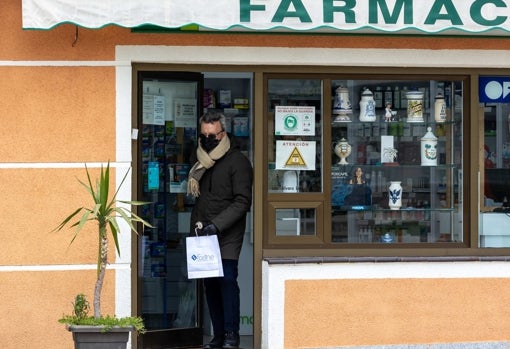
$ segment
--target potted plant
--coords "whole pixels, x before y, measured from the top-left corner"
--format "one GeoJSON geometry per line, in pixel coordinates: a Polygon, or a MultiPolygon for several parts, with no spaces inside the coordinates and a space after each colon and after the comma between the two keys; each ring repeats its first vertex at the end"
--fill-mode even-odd
{"type": "Polygon", "coordinates": [[[109,234],[113,239],[117,251],[120,255],[118,240],[118,234],[120,230],[117,220],[122,220],[127,223],[132,231],[138,234],[137,224],[141,223],[143,227],[152,227],[149,223],[134,213],[130,209],[117,205],[117,203],[135,206],[147,204],[146,202],[116,200],[118,191],[123,184],[129,172],[123,178],[119,186],[111,198],[109,194],[110,184],[110,162],[104,169],[101,165],[100,177],[93,183],[86,165],[87,183],[79,180],[92,197],[91,207],[81,207],[77,209],[64,219],[53,231],[61,231],[66,225],[76,229],[70,244],[72,244],[83,227],[89,222],[94,222],[98,224],[98,249],[97,276],[95,284],[93,304],[94,316],[87,315],[90,308],[88,301],[83,294],[77,295],[73,304],[73,315],[64,315],[59,321],[66,324],[69,331],[73,333],[76,349],[125,348],[128,340],[130,331],[145,332],[143,321],[140,317],[130,317],[120,318],[109,316],[102,316],[101,311],[101,294],[108,261],[108,246],[109,234]],[[120,332],[122,339],[111,339],[110,337],[119,335],[120,332]],[[93,342],[97,339],[105,345],[93,342]],[[123,341],[123,345],[118,343],[123,341]]]}

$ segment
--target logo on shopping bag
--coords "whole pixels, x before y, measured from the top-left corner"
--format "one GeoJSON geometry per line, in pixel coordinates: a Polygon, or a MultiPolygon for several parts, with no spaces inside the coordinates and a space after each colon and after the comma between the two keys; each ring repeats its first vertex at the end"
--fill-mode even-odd
{"type": "Polygon", "coordinates": [[[190,257],[193,261],[202,262],[214,261],[215,260],[215,256],[214,255],[200,254],[194,254],[190,257]]]}

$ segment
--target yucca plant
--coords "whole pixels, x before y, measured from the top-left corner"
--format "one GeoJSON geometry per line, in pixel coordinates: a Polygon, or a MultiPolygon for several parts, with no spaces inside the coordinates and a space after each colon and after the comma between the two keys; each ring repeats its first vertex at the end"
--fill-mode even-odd
{"type": "MultiPolygon", "coordinates": [[[[108,231],[113,239],[117,251],[120,256],[120,250],[118,242],[118,236],[120,229],[117,220],[120,219],[127,223],[132,231],[138,234],[137,223],[141,223],[143,227],[152,227],[152,225],[134,213],[129,209],[116,205],[119,203],[135,206],[147,204],[147,202],[133,201],[125,201],[117,200],[117,195],[119,190],[122,186],[129,172],[125,174],[118,188],[110,198],[110,164],[109,161],[105,169],[102,165],[100,176],[93,185],[87,166],[85,166],[88,183],[78,180],[90,194],[92,198],[92,202],[90,207],[81,207],[77,209],[62,221],[53,231],[58,232],[68,225],[72,228],[75,228],[74,235],[71,240],[70,245],[74,242],[79,233],[88,222],[96,222],[98,225],[98,245],[97,278],[95,283],[93,304],[94,312],[94,318],[99,320],[101,317],[101,295],[105,273],[108,262],[108,240],[109,236],[108,231]]],[[[66,316],[60,320],[66,323],[79,324],[73,323],[72,318],[79,318],[75,316],[66,316]]]]}

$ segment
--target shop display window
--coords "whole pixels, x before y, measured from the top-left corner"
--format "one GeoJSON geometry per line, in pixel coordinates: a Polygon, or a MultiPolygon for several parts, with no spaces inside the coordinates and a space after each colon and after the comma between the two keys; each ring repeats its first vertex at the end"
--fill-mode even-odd
{"type": "Polygon", "coordinates": [[[484,121],[483,138],[484,142],[483,151],[484,185],[484,202],[483,203],[487,211],[510,211],[510,150],[510,104],[506,103],[493,103],[495,104],[484,105],[484,121]]]}
{"type": "MultiPolygon", "coordinates": [[[[277,211],[268,215],[274,222],[271,242],[278,242],[278,236],[292,237],[296,243],[310,234],[301,234],[308,220],[295,212],[297,208],[304,208],[310,202],[319,202],[324,213],[322,231],[314,232],[321,244],[342,245],[413,246],[417,244],[461,244],[463,240],[462,218],[463,158],[463,80],[422,77],[412,78],[394,76],[390,79],[377,79],[362,77],[307,79],[267,78],[267,128],[268,140],[267,193],[270,204],[277,211]]],[[[323,220],[316,213],[315,220],[323,220]]]]}
{"type": "Polygon", "coordinates": [[[510,237],[508,237],[508,225],[510,221],[510,103],[488,103],[482,105],[481,121],[483,119],[483,126],[480,130],[483,143],[481,155],[482,159],[481,164],[483,170],[481,174],[481,186],[480,191],[482,195],[480,204],[481,210],[480,219],[481,223],[480,240],[480,247],[510,247],[510,237]]]}

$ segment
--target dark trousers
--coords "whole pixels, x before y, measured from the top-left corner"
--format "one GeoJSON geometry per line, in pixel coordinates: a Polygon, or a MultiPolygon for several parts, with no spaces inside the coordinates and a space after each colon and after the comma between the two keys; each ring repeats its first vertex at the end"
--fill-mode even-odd
{"type": "Polygon", "coordinates": [[[238,260],[224,259],[222,261],[224,277],[210,278],[204,278],[205,294],[213,327],[214,335],[221,336],[226,332],[233,332],[238,333],[240,324],[240,291],[237,280],[238,274],[238,260]]]}

